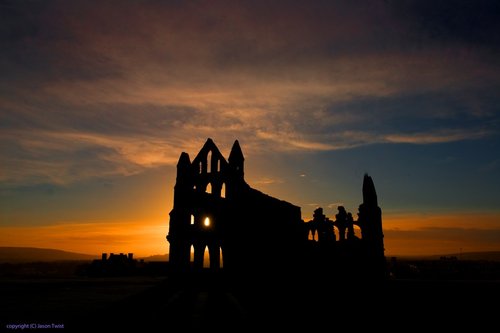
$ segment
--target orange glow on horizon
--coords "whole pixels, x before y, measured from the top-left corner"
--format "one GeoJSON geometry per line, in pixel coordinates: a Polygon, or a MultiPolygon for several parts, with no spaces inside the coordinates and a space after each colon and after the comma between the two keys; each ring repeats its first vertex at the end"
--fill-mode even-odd
{"type": "MultiPolygon", "coordinates": [[[[169,253],[169,244],[165,238],[168,231],[168,221],[156,221],[138,222],[130,221],[126,222],[81,223],[67,223],[44,226],[0,227],[0,242],[1,246],[50,248],[95,255],[105,252],[126,253],[132,252],[137,257],[169,253]]],[[[500,213],[425,214],[399,214],[385,213],[383,217],[384,241],[387,256],[404,255],[427,255],[482,251],[500,251],[497,237],[500,231],[497,226],[500,219],[500,213]]],[[[204,226],[210,225],[210,220],[204,219],[204,226]]],[[[358,229],[356,235],[360,237],[358,229]]]]}
{"type": "Polygon", "coordinates": [[[168,231],[168,222],[105,222],[103,223],[68,223],[45,226],[21,227],[0,227],[0,245],[12,247],[28,247],[49,248],[101,256],[100,253],[133,253],[137,257],[168,253],[168,243],[165,237],[168,231]]]}
{"type": "Polygon", "coordinates": [[[500,251],[498,240],[500,233],[498,226],[500,219],[500,213],[483,213],[465,212],[463,213],[439,214],[417,214],[395,214],[387,213],[383,215],[384,244],[386,256],[403,255],[421,255],[452,254],[466,252],[500,251]]]}

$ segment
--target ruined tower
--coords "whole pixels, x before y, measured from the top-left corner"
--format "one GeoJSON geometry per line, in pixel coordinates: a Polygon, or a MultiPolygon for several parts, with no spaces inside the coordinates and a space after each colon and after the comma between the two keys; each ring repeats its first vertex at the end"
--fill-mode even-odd
{"type": "Polygon", "coordinates": [[[170,215],[170,228],[167,238],[170,243],[170,259],[171,266],[180,269],[186,269],[190,266],[191,246],[194,250],[194,259],[192,265],[196,268],[202,269],[205,249],[208,248],[211,268],[217,268],[220,264],[222,245],[221,234],[226,216],[225,212],[226,208],[225,193],[227,184],[231,183],[230,179],[231,175],[228,164],[212,140],[208,139],[194,160],[191,162],[188,153],[182,152],[177,165],[177,176],[174,191],[174,205],[170,215]]]}
{"type": "Polygon", "coordinates": [[[363,202],[358,209],[358,220],[356,224],[360,227],[364,250],[364,256],[367,261],[368,271],[377,276],[384,276],[386,267],[384,251],[383,233],[382,226],[382,212],[378,204],[377,196],[374,184],[372,178],[367,174],[364,175],[362,190],[363,196],[363,202]]]}
{"type": "Polygon", "coordinates": [[[210,137],[191,163],[188,153],[182,152],[177,165],[177,176],[174,191],[174,205],[170,215],[170,227],[167,239],[170,244],[170,266],[175,270],[202,269],[205,249],[208,249],[210,268],[215,271],[223,266],[225,270],[244,271],[249,267],[267,269],[288,265],[287,258],[282,256],[283,249],[296,250],[293,246],[300,237],[301,225],[301,215],[300,208],[289,203],[269,196],[250,187],[244,179],[244,157],[239,142],[235,140],[227,162],[213,141],[210,137]],[[194,248],[194,258],[191,259],[191,248],[194,248]]]}

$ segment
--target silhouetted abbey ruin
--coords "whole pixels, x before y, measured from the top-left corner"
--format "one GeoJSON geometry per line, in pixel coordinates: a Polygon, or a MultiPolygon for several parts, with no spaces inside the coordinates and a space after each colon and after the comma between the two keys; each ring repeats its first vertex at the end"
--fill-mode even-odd
{"type": "Polygon", "coordinates": [[[238,141],[234,142],[228,160],[224,158],[210,137],[192,162],[186,152],[181,153],[177,167],[177,176],[174,191],[174,204],[170,216],[170,227],[167,239],[170,244],[170,264],[172,269],[179,272],[202,269],[205,251],[208,247],[210,270],[219,270],[222,266],[226,272],[246,274],[250,272],[290,272],[297,269],[323,273],[327,272],[340,277],[385,277],[385,263],[381,211],[378,205],[376,191],[371,177],[365,174],[363,184],[363,202],[359,207],[357,222],[342,206],[338,207],[338,213],[333,221],[324,216],[322,208],[316,209],[312,221],[306,222],[302,220],[300,207],[272,197],[250,187],[244,180],[244,157],[238,141]],[[361,228],[361,238],[355,237],[354,224],[361,228]],[[191,247],[195,249],[191,260],[191,247]]]}

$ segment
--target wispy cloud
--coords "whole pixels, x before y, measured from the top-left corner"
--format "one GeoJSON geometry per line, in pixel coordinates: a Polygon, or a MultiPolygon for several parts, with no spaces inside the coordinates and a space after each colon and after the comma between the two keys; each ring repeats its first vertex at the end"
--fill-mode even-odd
{"type": "Polygon", "coordinates": [[[64,184],[77,180],[99,177],[122,175],[127,176],[140,172],[145,168],[153,167],[166,164],[175,164],[178,158],[177,146],[175,150],[167,141],[160,141],[156,138],[137,136],[133,137],[79,132],[59,132],[35,131],[30,133],[15,131],[4,131],[0,136],[5,144],[14,143],[18,149],[15,155],[6,155],[2,157],[4,173],[0,174],[1,181],[14,183],[23,181],[28,176],[32,182],[64,184]]]}
{"type": "Polygon", "coordinates": [[[432,144],[482,138],[496,131],[499,77],[500,69],[492,57],[499,43],[485,28],[497,25],[488,15],[482,25],[474,21],[481,43],[471,42],[471,33],[452,29],[435,40],[429,37],[428,27],[421,27],[418,5],[366,4],[357,7],[343,1],[309,4],[298,0],[283,7],[277,3],[256,3],[250,6],[240,2],[150,3],[140,5],[132,1],[97,3],[77,0],[70,3],[56,1],[36,7],[13,3],[6,7],[0,38],[4,52],[0,55],[1,77],[0,109],[2,157],[1,179],[6,183],[35,182],[66,183],[92,176],[131,175],[152,167],[175,164],[181,150],[195,152],[207,137],[212,137],[227,150],[236,137],[245,143],[245,154],[303,151],[317,152],[351,148],[374,143],[432,144]]]}
{"type": "Polygon", "coordinates": [[[464,140],[479,139],[489,135],[491,133],[483,131],[475,131],[468,129],[464,130],[458,131],[438,131],[425,133],[405,134],[400,134],[386,135],[385,138],[387,142],[396,143],[425,144],[451,142],[464,140]]]}
{"type": "Polygon", "coordinates": [[[340,206],[342,206],[345,204],[342,202],[336,202],[332,203],[329,203],[327,206],[327,208],[332,209],[336,209],[340,206]]]}
{"type": "Polygon", "coordinates": [[[262,178],[258,179],[251,182],[258,185],[264,185],[278,184],[283,183],[283,181],[282,179],[270,178],[262,178]]]}

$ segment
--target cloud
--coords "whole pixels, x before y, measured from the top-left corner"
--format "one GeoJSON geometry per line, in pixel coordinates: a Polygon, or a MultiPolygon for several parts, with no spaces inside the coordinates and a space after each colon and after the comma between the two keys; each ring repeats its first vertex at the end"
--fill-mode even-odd
{"type": "Polygon", "coordinates": [[[178,158],[169,144],[165,142],[158,142],[156,138],[145,138],[121,136],[97,135],[92,133],[74,132],[51,132],[43,131],[27,133],[9,132],[5,131],[0,136],[4,141],[3,145],[13,144],[17,148],[16,154],[6,155],[1,158],[4,172],[0,176],[0,180],[7,183],[23,183],[28,175],[30,183],[50,183],[63,185],[78,180],[91,178],[121,175],[126,176],[141,172],[145,168],[168,164],[174,164],[178,158]]]}
{"type": "Polygon", "coordinates": [[[263,186],[274,184],[279,184],[283,183],[283,180],[279,179],[269,178],[262,178],[258,179],[251,182],[257,185],[265,185],[263,186]]]}
{"type": "Polygon", "coordinates": [[[425,144],[452,142],[464,140],[479,139],[489,135],[491,133],[485,132],[468,130],[466,131],[439,131],[427,133],[399,134],[388,135],[384,137],[387,142],[396,143],[425,144]]]}
{"type": "Polygon", "coordinates": [[[318,151],[327,150],[335,150],[336,146],[324,143],[308,141],[301,138],[294,132],[290,131],[291,132],[279,131],[278,133],[270,132],[258,131],[256,134],[258,138],[273,142],[273,143],[278,144],[277,146],[287,150],[314,150],[318,151]]]}
{"type": "Polygon", "coordinates": [[[329,203],[327,206],[327,208],[333,209],[337,209],[340,206],[344,206],[344,203],[342,202],[336,202],[332,203],[329,203]]]}
{"type": "Polygon", "coordinates": [[[236,138],[245,143],[245,154],[305,151],[316,152],[351,148],[374,143],[430,144],[483,138],[496,131],[500,68],[492,55],[498,44],[489,29],[498,25],[492,19],[490,2],[482,2],[471,10],[472,21],[467,20],[467,10],[450,17],[449,25],[440,25],[436,15],[428,22],[422,21],[428,11],[442,14],[447,6],[413,2],[352,5],[347,1],[317,2],[291,1],[285,6],[279,2],[237,2],[201,1],[197,3],[113,1],[97,2],[77,1],[50,1],[43,5],[12,2],[5,5],[0,30],[0,45],[4,51],[0,56],[0,124],[3,141],[1,181],[11,183],[34,182],[66,183],[95,176],[130,175],[152,167],[175,164],[181,151],[196,152],[207,137],[213,137],[226,151],[236,138]],[[487,13],[485,22],[475,19],[480,13],[487,13]],[[463,29],[464,21],[471,24],[472,32],[463,29]],[[431,36],[433,30],[442,31],[436,39],[431,36]]]}

